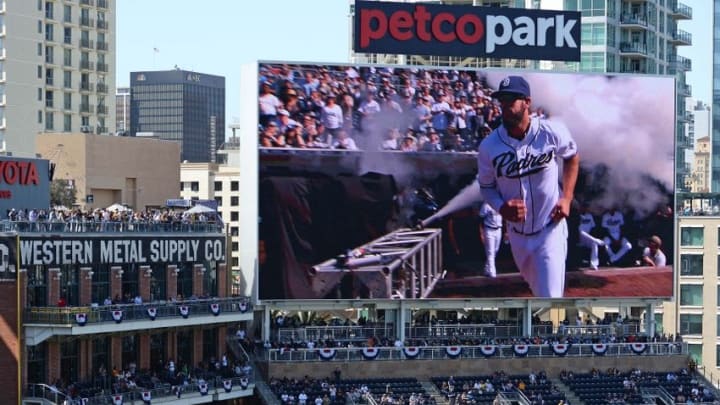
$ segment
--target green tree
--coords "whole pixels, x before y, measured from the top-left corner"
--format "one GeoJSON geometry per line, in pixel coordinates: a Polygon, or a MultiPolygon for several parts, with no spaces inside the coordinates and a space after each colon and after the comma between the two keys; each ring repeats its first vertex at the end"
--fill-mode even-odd
{"type": "Polygon", "coordinates": [[[62,205],[71,208],[76,201],[76,190],[67,179],[54,179],[50,185],[50,198],[51,206],[55,206],[62,205]]]}

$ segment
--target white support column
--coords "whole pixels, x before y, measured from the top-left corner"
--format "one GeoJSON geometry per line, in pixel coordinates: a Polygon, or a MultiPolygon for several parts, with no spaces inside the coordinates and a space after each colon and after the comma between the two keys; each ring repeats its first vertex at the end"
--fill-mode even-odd
{"type": "Polygon", "coordinates": [[[523,312],[523,336],[528,337],[532,337],[532,311],[531,300],[526,300],[526,304],[525,308],[523,312]]]}
{"type": "Polygon", "coordinates": [[[262,337],[263,343],[271,340],[271,312],[269,306],[265,305],[264,307],[262,327],[262,337]]]}
{"type": "Polygon", "coordinates": [[[645,311],[645,333],[648,337],[652,339],[655,335],[656,329],[654,311],[654,303],[647,303],[645,311]]]}

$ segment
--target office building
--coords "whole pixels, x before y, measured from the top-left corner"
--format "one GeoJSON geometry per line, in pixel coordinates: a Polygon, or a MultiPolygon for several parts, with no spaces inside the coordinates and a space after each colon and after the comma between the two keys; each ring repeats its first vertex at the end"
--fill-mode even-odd
{"type": "Polygon", "coordinates": [[[252,291],[254,272],[241,273],[239,263],[240,201],[239,176],[240,178],[239,163],[239,138],[231,138],[229,142],[225,143],[218,152],[218,163],[182,163],[180,170],[181,191],[180,196],[187,200],[215,200],[217,204],[217,209],[222,218],[231,239],[230,244],[228,262],[232,277],[231,290],[232,294],[243,294],[250,295],[252,291]]]}
{"type": "Polygon", "coordinates": [[[40,1],[3,1],[0,10],[0,146],[4,151],[19,156],[34,156],[35,135],[41,132],[83,133],[106,134],[115,131],[114,115],[115,71],[115,0],[80,0],[74,1],[44,0],[40,1]]]}
{"type": "Polygon", "coordinates": [[[216,150],[225,140],[225,81],[223,77],[176,69],[168,71],[131,72],[131,87],[130,136],[150,136],[165,140],[180,142],[182,161],[195,162],[217,162],[216,150]]]}
{"type": "Polygon", "coordinates": [[[116,100],[116,121],[115,134],[124,136],[127,135],[130,129],[130,87],[122,87],[117,89],[115,98],[116,100]]]}

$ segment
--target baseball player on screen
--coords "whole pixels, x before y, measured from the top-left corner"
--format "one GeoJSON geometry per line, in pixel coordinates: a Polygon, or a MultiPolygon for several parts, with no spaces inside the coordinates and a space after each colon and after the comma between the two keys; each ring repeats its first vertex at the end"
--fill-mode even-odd
{"type": "Polygon", "coordinates": [[[502,80],[497,91],[491,96],[499,101],[502,109],[502,124],[480,143],[478,154],[478,180],[484,200],[507,221],[508,234],[515,263],[536,297],[562,297],[564,290],[568,232],[565,218],[569,215],[570,207],[579,170],[579,157],[576,144],[568,130],[562,123],[530,116],[531,95],[529,83],[521,76],[510,76],[502,80]],[[561,173],[559,160],[563,161],[561,173]]]}
{"type": "Polygon", "coordinates": [[[482,221],[481,226],[481,231],[480,235],[483,243],[486,255],[486,263],[484,269],[484,275],[491,278],[496,278],[496,271],[495,260],[501,244],[502,238],[502,229],[503,225],[501,215],[496,211],[487,203],[483,201],[479,213],[479,217],[482,221]]]}

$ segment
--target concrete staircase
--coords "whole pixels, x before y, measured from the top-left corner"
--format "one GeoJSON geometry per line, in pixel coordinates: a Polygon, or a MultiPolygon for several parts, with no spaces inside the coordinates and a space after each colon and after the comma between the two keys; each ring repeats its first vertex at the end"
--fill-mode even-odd
{"type": "Polygon", "coordinates": [[[438,389],[435,384],[429,381],[420,381],[422,387],[424,391],[430,395],[435,401],[437,405],[449,405],[449,401],[445,397],[438,389]]]}
{"type": "Polygon", "coordinates": [[[571,405],[585,405],[585,403],[576,395],[574,393],[570,388],[570,387],[565,384],[559,379],[550,379],[550,382],[558,388],[558,390],[564,394],[566,398],[566,402],[567,402],[571,405]]]}

